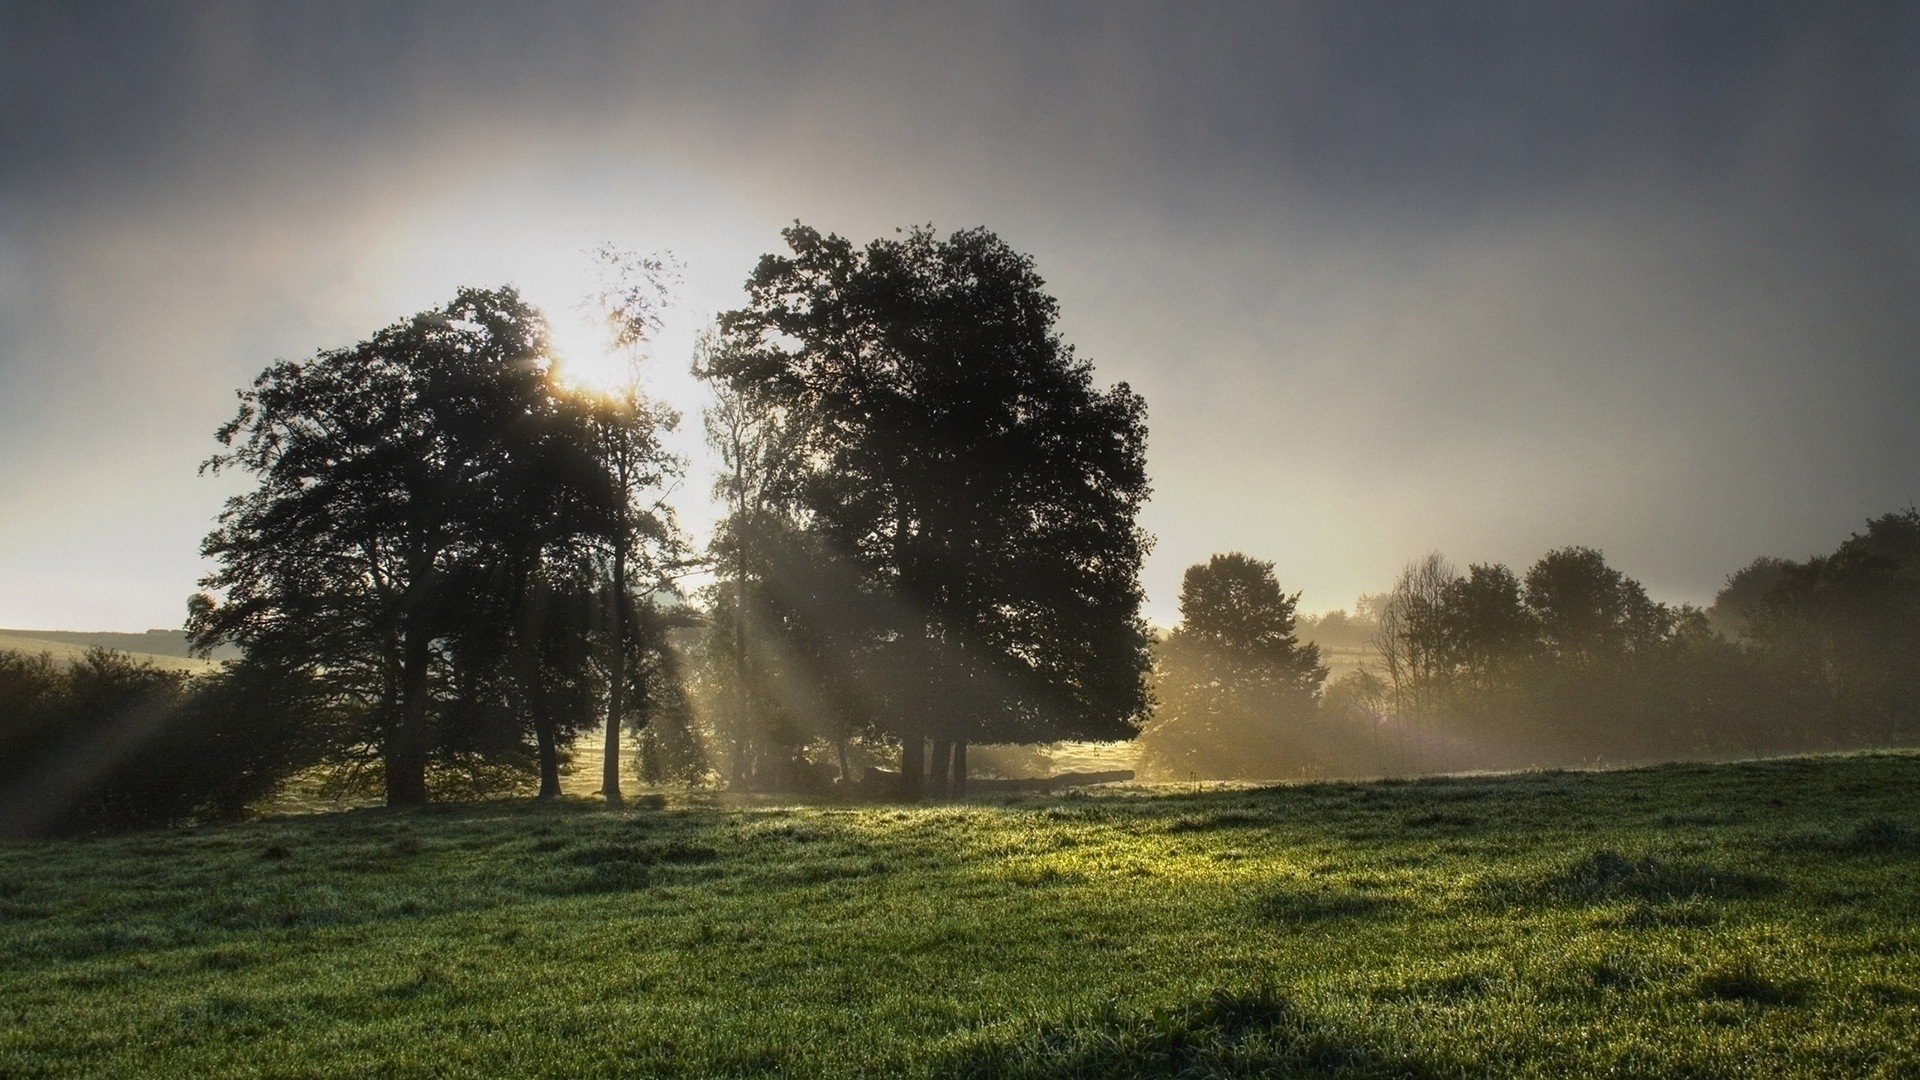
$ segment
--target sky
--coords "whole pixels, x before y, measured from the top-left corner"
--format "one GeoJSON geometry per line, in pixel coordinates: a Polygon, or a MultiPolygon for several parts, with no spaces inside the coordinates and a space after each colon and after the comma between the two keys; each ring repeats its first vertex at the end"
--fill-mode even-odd
{"type": "Polygon", "coordinates": [[[685,270],[643,379],[687,416],[675,442],[693,464],[675,503],[698,535],[712,519],[691,344],[794,219],[862,241],[914,223],[989,227],[1033,258],[1062,307],[1061,331],[1107,382],[1126,380],[1148,401],[1153,549],[1144,573],[1150,619],[1172,624],[1183,567],[1229,549],[1268,559],[1308,612],[1346,606],[1428,551],[1523,567],[1554,546],[1588,544],[1666,601],[1706,603],[1731,572],[1761,553],[1804,559],[1920,494],[1920,8],[1850,3],[1000,4],[107,4],[0,1],[0,626],[92,630],[177,626],[205,566],[197,545],[240,478],[197,474],[240,388],[271,361],[350,344],[469,285],[518,284],[575,341],[592,245],[672,252],[685,270]]]}

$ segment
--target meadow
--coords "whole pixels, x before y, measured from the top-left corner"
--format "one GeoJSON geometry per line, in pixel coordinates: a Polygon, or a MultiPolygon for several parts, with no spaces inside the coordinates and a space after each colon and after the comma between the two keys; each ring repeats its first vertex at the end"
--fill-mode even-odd
{"type": "MultiPolygon", "coordinates": [[[[0,629],[0,651],[12,651],[32,656],[45,653],[61,664],[73,663],[84,657],[88,649],[97,645],[124,653],[133,660],[165,670],[202,674],[218,670],[219,662],[185,656],[183,638],[179,652],[156,652],[141,648],[149,635],[129,634],[86,634],[49,631],[0,629]]],[[[159,647],[175,645],[171,639],[152,644],[159,647]]]]}
{"type": "Polygon", "coordinates": [[[795,805],[667,795],[615,812],[578,800],[351,812],[0,848],[0,1075],[829,1075],[1920,1076],[1920,754],[1884,753],[1708,765],[1243,788],[1156,787],[912,806],[795,805]]]}

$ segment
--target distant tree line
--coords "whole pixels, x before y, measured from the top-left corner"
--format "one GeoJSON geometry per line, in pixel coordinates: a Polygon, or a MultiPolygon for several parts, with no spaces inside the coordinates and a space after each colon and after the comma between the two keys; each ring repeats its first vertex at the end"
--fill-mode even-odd
{"type": "Polygon", "coordinates": [[[1324,685],[1318,645],[1298,642],[1294,602],[1271,577],[1271,565],[1231,554],[1188,570],[1180,624],[1162,644],[1157,672],[1160,707],[1143,734],[1143,753],[1156,775],[1169,778],[1367,775],[1725,757],[1912,744],[1920,732],[1920,514],[1911,509],[1877,517],[1831,554],[1796,563],[1765,557],[1734,573],[1710,610],[1660,604],[1590,547],[1551,551],[1521,575],[1501,564],[1475,564],[1462,571],[1436,554],[1414,563],[1371,608],[1372,652],[1368,663],[1324,685]],[[1229,644],[1210,644],[1201,663],[1193,642],[1220,638],[1219,626],[1233,626],[1229,644]],[[1229,575],[1244,582],[1232,590],[1219,587],[1229,575]]]}

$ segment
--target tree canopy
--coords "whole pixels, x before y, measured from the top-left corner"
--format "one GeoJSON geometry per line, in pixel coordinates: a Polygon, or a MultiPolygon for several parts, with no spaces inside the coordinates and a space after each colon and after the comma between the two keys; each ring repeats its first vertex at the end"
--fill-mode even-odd
{"type": "Polygon", "coordinates": [[[257,487],[230,500],[202,549],[217,565],[193,606],[191,628],[202,649],[228,640],[242,646],[249,663],[303,673],[361,721],[351,741],[379,762],[390,803],[424,801],[429,761],[517,754],[530,727],[539,752],[543,791],[556,793],[559,746],[590,717],[582,705],[597,694],[587,640],[596,623],[594,558],[621,534],[638,483],[662,475],[656,416],[642,409],[611,415],[555,385],[545,319],[512,289],[463,290],[449,303],[387,328],[357,345],[271,366],[242,395],[238,414],[217,433],[224,448],[206,467],[254,475],[257,487]]]}
{"type": "Polygon", "coordinates": [[[710,373],[756,407],[800,419],[806,438],[793,511],[859,579],[868,607],[847,615],[846,654],[861,657],[884,730],[903,741],[907,786],[916,787],[921,741],[931,734],[936,744],[1131,737],[1145,708],[1146,636],[1137,571],[1150,541],[1134,521],[1146,497],[1144,402],[1123,384],[1103,390],[1055,328],[1059,310],[1028,258],[983,228],[941,235],[920,227],[861,246],[798,224],[784,232],[789,252],[764,256],[747,282],[747,305],[723,315],[710,373]]]}

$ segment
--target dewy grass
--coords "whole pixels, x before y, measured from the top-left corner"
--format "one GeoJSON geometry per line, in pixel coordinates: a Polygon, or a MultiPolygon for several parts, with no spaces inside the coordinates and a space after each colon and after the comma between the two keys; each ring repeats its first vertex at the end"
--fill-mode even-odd
{"type": "Polygon", "coordinates": [[[1207,791],[1155,790],[908,807],[717,806],[677,798],[668,807],[612,812],[581,803],[476,805],[405,814],[371,811],[0,849],[0,1075],[915,1075],[1914,1075],[1920,1068],[1920,928],[1912,912],[1920,876],[1920,755],[1882,754],[1637,770],[1207,791]]]}

